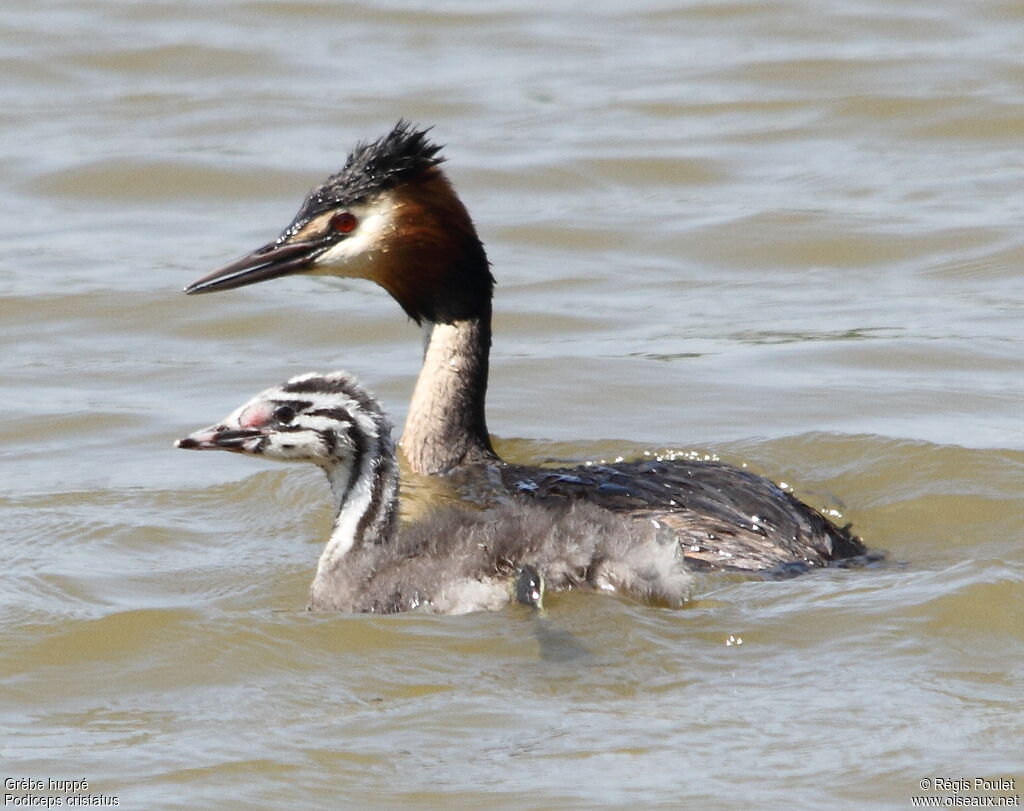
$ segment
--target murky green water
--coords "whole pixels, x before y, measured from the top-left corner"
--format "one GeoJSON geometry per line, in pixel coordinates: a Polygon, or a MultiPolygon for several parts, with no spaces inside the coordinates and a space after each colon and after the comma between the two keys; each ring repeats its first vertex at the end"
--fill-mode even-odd
{"type": "MultiPolygon", "coordinates": [[[[1024,771],[1023,422],[1024,70],[1020,47],[1024,14],[1015,3],[596,3],[585,12],[536,3],[78,2],[0,7],[2,207],[0,497],[0,763],[5,780],[87,779],[73,794],[5,786],[10,796],[116,797],[125,808],[398,807],[458,808],[852,806],[910,807],[913,796],[1020,796],[1024,771]],[[302,371],[350,368],[402,419],[418,366],[420,336],[382,291],[362,283],[294,278],[215,296],[184,298],[181,286],[278,233],[312,184],[339,167],[354,141],[379,135],[400,116],[435,125],[452,177],[480,228],[498,279],[489,425],[514,460],[607,458],[667,447],[714,453],[787,482],[812,504],[837,510],[889,561],[879,569],[827,571],[781,583],[701,575],[697,602],[679,613],[583,595],[554,596],[544,619],[516,612],[451,618],[310,616],[301,611],[330,512],[318,472],[175,452],[170,443],[261,389],[302,371]],[[1016,779],[1012,790],[921,790],[922,779],[1016,779]]],[[[431,499],[429,483],[409,482],[410,513],[431,499]]]]}

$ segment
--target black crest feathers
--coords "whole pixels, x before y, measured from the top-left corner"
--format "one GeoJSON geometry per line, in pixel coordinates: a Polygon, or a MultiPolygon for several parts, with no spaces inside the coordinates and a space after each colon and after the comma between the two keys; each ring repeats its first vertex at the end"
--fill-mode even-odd
{"type": "Polygon", "coordinates": [[[437,155],[443,147],[428,140],[429,128],[419,129],[408,121],[400,120],[389,133],[372,142],[359,142],[349,155],[343,168],[311,192],[303,206],[303,211],[307,216],[330,207],[353,204],[376,192],[392,188],[414,175],[439,165],[445,159],[437,155]]]}

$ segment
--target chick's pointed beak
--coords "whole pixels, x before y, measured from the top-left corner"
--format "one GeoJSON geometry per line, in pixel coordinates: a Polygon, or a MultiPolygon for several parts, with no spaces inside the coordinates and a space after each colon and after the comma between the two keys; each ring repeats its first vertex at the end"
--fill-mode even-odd
{"type": "Polygon", "coordinates": [[[263,435],[262,431],[249,429],[234,429],[224,425],[214,425],[194,432],[188,436],[175,442],[175,447],[183,449],[200,450],[222,450],[238,452],[255,452],[263,435]]]}
{"type": "Polygon", "coordinates": [[[262,281],[301,272],[307,268],[332,243],[327,237],[283,243],[271,242],[201,278],[184,288],[185,294],[198,294],[242,287],[262,281]]]}

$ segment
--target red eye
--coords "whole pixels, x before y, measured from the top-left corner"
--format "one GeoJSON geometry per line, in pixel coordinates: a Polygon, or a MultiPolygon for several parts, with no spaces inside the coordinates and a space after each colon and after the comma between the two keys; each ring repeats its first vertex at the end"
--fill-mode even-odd
{"type": "Polygon", "coordinates": [[[346,234],[351,232],[356,228],[358,221],[356,217],[351,213],[346,211],[336,214],[331,221],[331,227],[337,232],[346,234]]]}

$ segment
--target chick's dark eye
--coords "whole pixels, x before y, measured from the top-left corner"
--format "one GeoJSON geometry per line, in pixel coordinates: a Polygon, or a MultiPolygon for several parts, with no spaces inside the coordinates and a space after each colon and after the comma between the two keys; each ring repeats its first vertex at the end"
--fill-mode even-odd
{"type": "Polygon", "coordinates": [[[350,212],[344,211],[334,215],[331,221],[331,226],[334,231],[344,234],[348,234],[354,230],[358,224],[357,218],[350,212]]]}
{"type": "Polygon", "coordinates": [[[273,417],[277,422],[286,424],[292,422],[296,416],[296,412],[292,407],[285,405],[280,405],[274,411],[273,417]]]}

